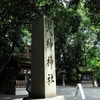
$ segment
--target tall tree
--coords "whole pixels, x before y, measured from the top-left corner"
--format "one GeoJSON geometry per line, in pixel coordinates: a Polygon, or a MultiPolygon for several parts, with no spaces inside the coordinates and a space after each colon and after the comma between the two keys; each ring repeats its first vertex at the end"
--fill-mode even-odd
{"type": "MultiPolygon", "coordinates": [[[[49,11],[50,10],[46,8],[51,6],[49,5],[51,5],[53,9],[53,5],[54,6],[56,1],[54,0],[47,1],[41,0],[16,0],[18,1],[10,0],[1,0],[0,5],[0,38],[1,36],[0,43],[0,74],[2,74],[1,72],[7,73],[7,71],[9,68],[9,62],[13,54],[14,56],[19,50],[23,51],[26,44],[25,43],[25,37],[28,37],[25,35],[28,35],[26,31],[28,31],[28,33],[31,33],[32,31],[31,24],[32,20],[41,15],[48,13],[45,11],[49,11]]],[[[0,75],[1,76],[4,78],[5,75],[0,75]]]]}

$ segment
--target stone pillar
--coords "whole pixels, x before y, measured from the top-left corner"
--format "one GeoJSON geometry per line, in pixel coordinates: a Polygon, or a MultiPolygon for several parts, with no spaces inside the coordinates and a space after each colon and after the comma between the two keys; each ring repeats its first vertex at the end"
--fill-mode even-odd
{"type": "Polygon", "coordinates": [[[98,84],[96,79],[94,79],[93,82],[94,83],[94,87],[98,87],[98,84]]]}
{"type": "Polygon", "coordinates": [[[66,99],[62,96],[56,96],[56,85],[55,62],[55,57],[54,40],[54,26],[53,21],[49,19],[49,18],[45,16],[42,16],[37,19],[33,21],[32,32],[32,57],[31,64],[32,62],[31,69],[31,80],[32,78],[31,87],[31,98],[24,98],[24,100],[41,100],[39,99],[48,100],[64,100],[66,99]],[[33,98],[35,99],[30,99],[33,98]]]}
{"type": "Polygon", "coordinates": [[[54,28],[53,21],[52,21],[48,18],[45,16],[43,16],[39,18],[34,21],[33,20],[33,25],[32,40],[33,40],[32,43],[32,69],[31,67],[32,72],[31,76],[32,80],[32,90],[31,97],[36,98],[45,98],[52,97],[56,96],[56,85],[55,68],[55,58],[54,41],[54,28]]]}
{"type": "Polygon", "coordinates": [[[62,85],[65,86],[65,74],[63,72],[62,77],[62,85]]]}

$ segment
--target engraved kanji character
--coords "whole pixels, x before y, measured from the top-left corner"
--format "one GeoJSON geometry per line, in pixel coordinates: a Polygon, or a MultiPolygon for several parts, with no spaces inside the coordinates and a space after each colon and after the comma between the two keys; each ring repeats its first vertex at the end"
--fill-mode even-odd
{"type": "Polygon", "coordinates": [[[49,49],[49,38],[47,38],[47,43],[46,45],[49,49]]]}
{"type": "Polygon", "coordinates": [[[51,82],[54,82],[54,78],[52,73],[51,76],[51,82]]]}
{"type": "Polygon", "coordinates": [[[47,78],[48,82],[47,80],[48,85],[50,85],[50,74],[48,74],[48,80],[47,78]]]}
{"type": "Polygon", "coordinates": [[[48,57],[47,62],[48,67],[50,62],[50,57],[48,57]]]}
{"type": "Polygon", "coordinates": [[[53,45],[51,38],[49,43],[50,49],[51,49],[53,45]]]}
{"type": "Polygon", "coordinates": [[[51,31],[50,22],[48,21],[47,26],[47,30],[46,30],[48,33],[48,30],[53,37],[53,35],[51,31]]]}

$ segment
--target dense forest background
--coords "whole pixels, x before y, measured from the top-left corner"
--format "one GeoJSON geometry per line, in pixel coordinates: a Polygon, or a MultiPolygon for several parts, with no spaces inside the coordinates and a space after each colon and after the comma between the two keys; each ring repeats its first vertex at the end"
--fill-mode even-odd
{"type": "Polygon", "coordinates": [[[66,70],[67,73],[66,78],[68,80],[76,80],[77,76],[77,68],[80,67],[91,67],[97,71],[94,74],[94,78],[96,78],[100,81],[100,0],[15,0],[1,0],[0,5],[0,79],[4,79],[7,78],[7,69],[10,69],[9,62],[12,56],[17,54],[17,52],[24,52],[24,49],[26,45],[31,43],[32,24],[32,20],[42,15],[46,15],[54,21],[55,39],[56,62],[56,68],[58,69],[62,69],[66,70]]]}

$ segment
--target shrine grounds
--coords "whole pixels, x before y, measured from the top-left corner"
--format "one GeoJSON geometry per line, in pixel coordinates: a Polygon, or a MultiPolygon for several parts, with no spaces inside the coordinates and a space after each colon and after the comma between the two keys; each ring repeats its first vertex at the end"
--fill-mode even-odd
{"type": "MultiPolygon", "coordinates": [[[[75,95],[76,86],[57,86],[57,95],[64,95],[66,98],[66,100],[83,100],[81,96],[81,94],[79,90],[78,92],[77,99],[74,99],[75,95]]],[[[86,99],[84,100],[100,100],[100,87],[87,87],[89,88],[84,87],[83,89],[86,99]]],[[[27,93],[26,95],[18,95],[14,96],[16,95],[11,95],[0,93],[0,100],[21,100],[25,97],[27,97],[27,93]]],[[[26,90],[25,91],[26,93],[26,90]]]]}

